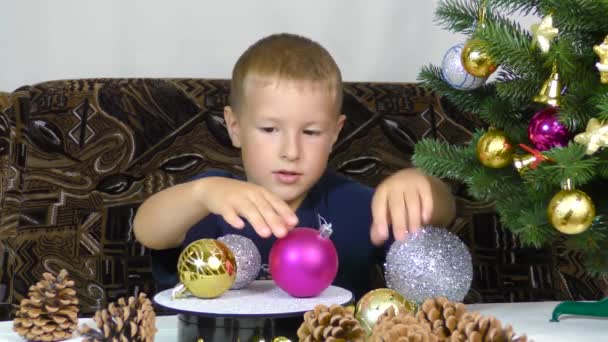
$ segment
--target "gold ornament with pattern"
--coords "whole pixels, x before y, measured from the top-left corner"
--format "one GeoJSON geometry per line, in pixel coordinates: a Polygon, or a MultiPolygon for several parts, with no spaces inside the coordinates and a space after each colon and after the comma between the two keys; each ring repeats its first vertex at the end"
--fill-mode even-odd
{"type": "Polygon", "coordinates": [[[604,40],[600,45],[596,45],[593,47],[594,51],[598,56],[600,60],[596,65],[596,67],[600,73],[600,79],[602,84],[608,84],[608,36],[606,36],[604,40]]]}
{"type": "Polygon", "coordinates": [[[595,153],[599,149],[608,146],[608,123],[602,122],[595,118],[591,118],[588,122],[585,132],[576,135],[574,139],[576,143],[582,144],[587,146],[586,154],[590,155],[595,153]]]}
{"type": "Polygon", "coordinates": [[[581,233],[587,230],[591,225],[595,216],[595,207],[593,201],[585,192],[578,190],[572,188],[569,181],[567,181],[563,190],[554,195],[549,204],[547,210],[549,220],[554,227],[562,233],[571,235],[581,233]]]}
{"type": "Polygon", "coordinates": [[[558,34],[559,30],[553,26],[553,19],[551,13],[542,19],[540,23],[536,23],[531,25],[531,29],[533,36],[532,45],[536,45],[544,54],[550,50],[551,42],[556,35],[558,34]]]}
{"type": "Polygon", "coordinates": [[[513,147],[504,132],[495,129],[491,129],[480,138],[477,144],[477,156],[479,160],[484,166],[492,168],[503,168],[512,163],[513,157],[513,147]]]}
{"type": "Polygon", "coordinates": [[[497,68],[490,55],[479,48],[480,41],[475,39],[470,39],[465,45],[462,51],[461,58],[462,65],[469,74],[477,77],[486,78],[492,74],[497,68]]]}
{"type": "Polygon", "coordinates": [[[379,288],[371,291],[367,293],[357,302],[355,318],[358,320],[366,332],[367,335],[370,335],[379,317],[388,309],[392,307],[397,315],[400,312],[408,311],[414,314],[418,308],[415,302],[407,300],[400,293],[388,288],[379,288]]]}
{"type": "MultiPolygon", "coordinates": [[[[180,281],[189,292],[193,295],[200,298],[214,298],[219,296],[229,289],[235,281],[237,269],[235,257],[230,248],[220,241],[213,239],[200,239],[189,244],[180,254],[177,267],[178,274],[180,281]]],[[[182,291],[174,296],[178,298],[184,295],[182,291]]]]}

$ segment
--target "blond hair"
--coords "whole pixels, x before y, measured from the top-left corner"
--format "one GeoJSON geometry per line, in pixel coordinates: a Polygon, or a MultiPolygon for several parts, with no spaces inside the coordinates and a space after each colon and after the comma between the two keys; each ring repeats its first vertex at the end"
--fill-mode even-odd
{"type": "Polygon", "coordinates": [[[284,80],[291,81],[308,81],[315,85],[323,85],[334,94],[336,106],[336,113],[338,113],[342,104],[342,77],[338,66],[327,50],[318,43],[307,38],[294,34],[282,33],[268,36],[259,40],[252,45],[240,56],[235,65],[232,74],[230,100],[231,107],[237,112],[242,109],[245,98],[245,91],[247,84],[253,80],[267,83],[284,80]]]}

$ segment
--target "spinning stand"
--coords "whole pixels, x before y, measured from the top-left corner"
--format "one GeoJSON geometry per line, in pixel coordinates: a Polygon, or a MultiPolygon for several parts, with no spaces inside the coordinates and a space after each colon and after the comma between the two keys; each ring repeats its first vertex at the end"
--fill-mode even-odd
{"type": "Polygon", "coordinates": [[[155,302],[178,313],[178,334],[180,342],[196,342],[202,338],[205,342],[218,341],[235,341],[243,342],[264,340],[269,341],[278,336],[285,336],[293,341],[297,340],[296,332],[303,319],[302,315],[320,303],[329,306],[333,304],[344,305],[350,304],[353,300],[352,292],[339,287],[331,286],[322,292],[319,296],[310,298],[295,298],[282,291],[270,280],[260,280],[253,282],[244,289],[227,291],[218,298],[210,299],[202,299],[194,297],[171,300],[171,289],[160,292],[154,298],[155,302]]]}

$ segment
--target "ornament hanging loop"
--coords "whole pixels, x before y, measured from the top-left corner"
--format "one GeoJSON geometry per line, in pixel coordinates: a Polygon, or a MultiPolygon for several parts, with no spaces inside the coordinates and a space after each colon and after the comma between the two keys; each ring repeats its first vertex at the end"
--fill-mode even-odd
{"type": "Polygon", "coordinates": [[[485,27],[485,23],[487,7],[487,0],[481,0],[480,3],[480,5],[478,11],[478,20],[479,26],[477,26],[483,28],[485,27]]]}
{"type": "Polygon", "coordinates": [[[332,224],[327,222],[321,215],[318,215],[319,225],[319,230],[321,237],[325,238],[329,238],[333,232],[332,225],[332,224]]]}

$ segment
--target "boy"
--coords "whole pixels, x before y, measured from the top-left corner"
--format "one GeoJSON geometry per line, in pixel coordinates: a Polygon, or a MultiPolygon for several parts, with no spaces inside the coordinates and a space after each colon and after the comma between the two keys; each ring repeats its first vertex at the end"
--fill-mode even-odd
{"type": "Polygon", "coordinates": [[[216,238],[228,234],[241,234],[253,240],[259,248],[263,262],[267,262],[270,249],[274,241],[296,226],[319,228],[321,219],[331,223],[335,232],[331,236],[339,255],[339,270],[334,284],[350,289],[357,297],[369,290],[374,246],[382,245],[389,237],[389,224],[395,239],[405,239],[407,232],[415,232],[421,224],[448,225],[454,216],[454,201],[447,187],[438,179],[427,176],[415,169],[401,170],[385,180],[375,190],[326,170],[328,158],[346,118],[340,112],[342,100],[342,81],[340,71],[330,54],[317,43],[306,38],[290,34],[277,34],[261,39],[244,52],[234,67],[231,83],[230,106],[225,107],[224,116],[232,144],[241,150],[246,179],[221,171],[207,171],[188,183],[180,184],[153,195],[141,205],[134,220],[134,234],[142,244],[153,249],[173,248],[203,238],[216,238]]]}

